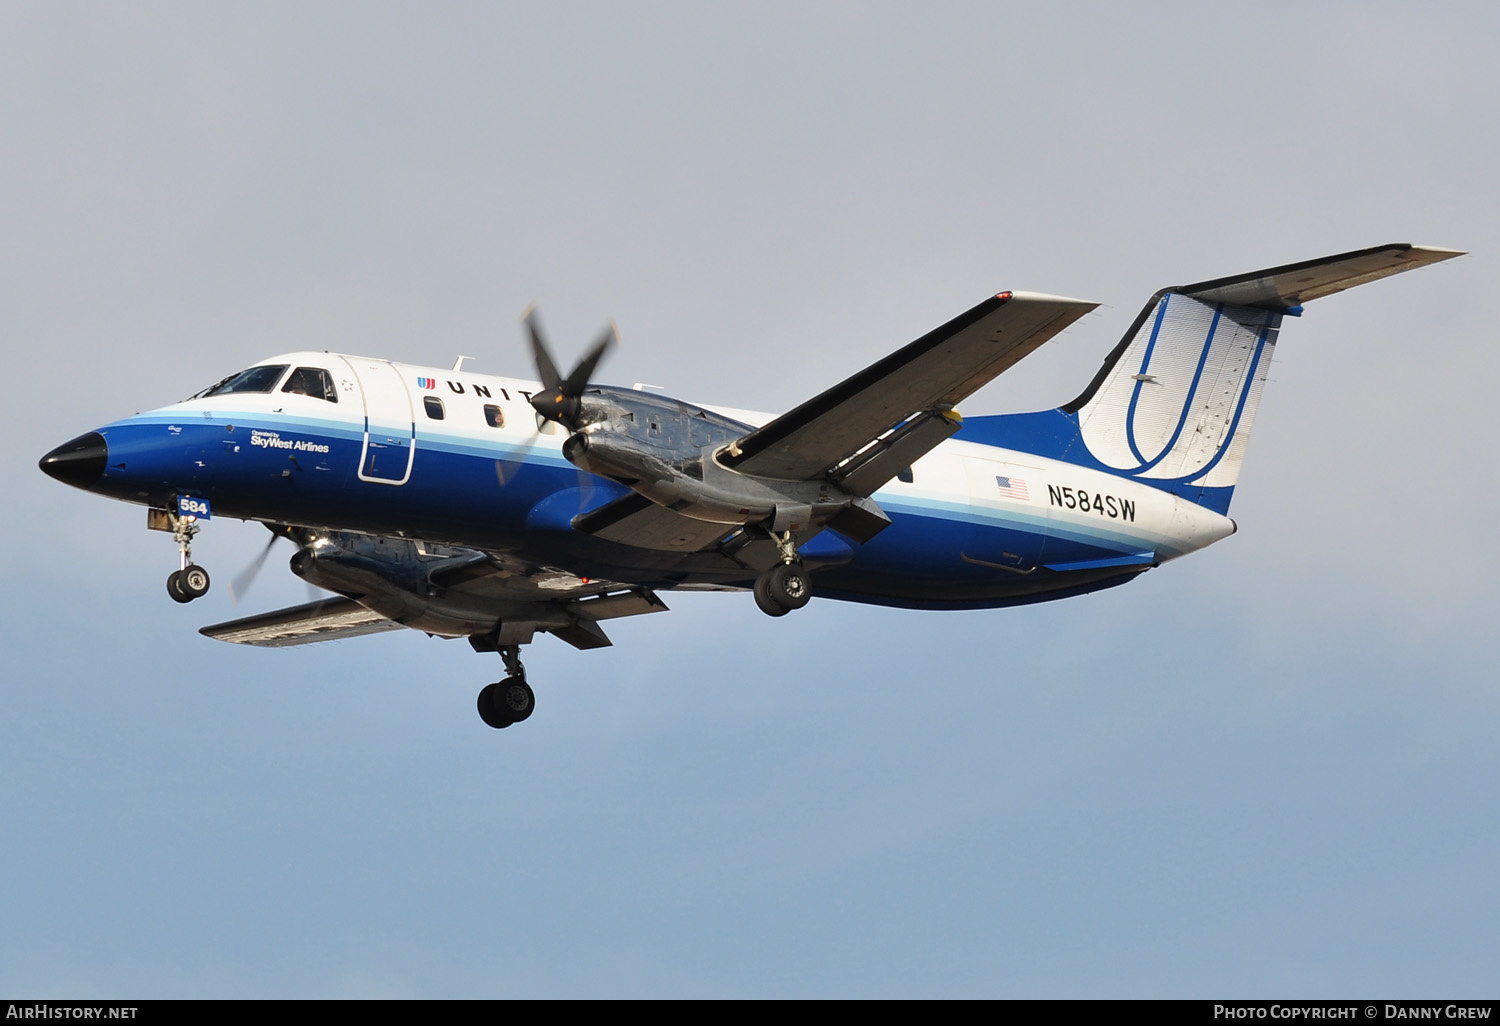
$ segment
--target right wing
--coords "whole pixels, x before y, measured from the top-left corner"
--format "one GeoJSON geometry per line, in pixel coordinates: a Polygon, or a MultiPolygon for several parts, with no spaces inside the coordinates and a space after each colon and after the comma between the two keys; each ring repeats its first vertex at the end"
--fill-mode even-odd
{"type": "Polygon", "coordinates": [[[721,460],[726,466],[749,475],[800,481],[820,477],[919,413],[943,420],[953,407],[1098,305],[1084,301],[1038,294],[1005,292],[993,297],[814,398],[743,437],[721,460]]]}
{"type": "MultiPolygon", "coordinates": [[[[716,457],[722,465],[748,476],[799,482],[827,478],[861,499],[826,523],[857,542],[867,541],[891,522],[876,506],[864,500],[915,460],[954,434],[962,424],[952,407],[1097,306],[1092,303],[1047,295],[1002,292],[784,415],[743,436],[716,457]]],[[[723,542],[740,530],[738,525],[701,521],[633,493],[574,518],[574,529],[601,539],[658,551],[699,552],[723,542]]],[[[764,563],[763,556],[742,547],[734,559],[764,563]]],[[[825,524],[809,524],[800,537],[804,541],[825,524]]]]}

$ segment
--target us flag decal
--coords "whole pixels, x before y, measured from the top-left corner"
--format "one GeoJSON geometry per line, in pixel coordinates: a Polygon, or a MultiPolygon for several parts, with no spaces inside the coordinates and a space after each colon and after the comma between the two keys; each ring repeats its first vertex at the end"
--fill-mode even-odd
{"type": "Polygon", "coordinates": [[[1029,501],[1029,490],[1024,480],[1013,476],[997,476],[996,478],[999,494],[1003,497],[1021,500],[1029,501]]]}

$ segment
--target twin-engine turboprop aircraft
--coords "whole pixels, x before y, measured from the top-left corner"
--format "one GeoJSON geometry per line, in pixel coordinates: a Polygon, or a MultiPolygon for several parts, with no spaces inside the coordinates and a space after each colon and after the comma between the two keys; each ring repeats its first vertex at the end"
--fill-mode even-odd
{"type": "Polygon", "coordinates": [[[1095,303],[1021,292],[1000,293],[778,418],[707,407],[590,381],[614,334],[611,328],[566,377],[557,370],[534,314],[526,317],[540,382],[444,370],[320,352],[287,353],[256,364],[181,402],[109,424],[48,452],[40,469],[67,484],[148,507],[148,526],[173,533],[181,554],[167,591],[181,603],[206,593],[210,576],[191,560],[192,538],[212,516],[258,520],[296,544],[292,572],[340,597],[203,628],[209,638],[261,646],[292,645],[408,627],[501,654],[509,676],[479,692],[479,715],[493,728],[527,719],[535,706],[519,653],[541,631],[584,649],[610,646],[602,621],[665,610],[659,591],[751,590],[761,610],[776,617],[805,605],[812,596],[913,608],[970,609],[1046,601],[1111,587],[1235,532],[1227,513],[1283,316],[1300,314],[1304,303],[1366,282],[1459,255],[1458,251],[1394,244],[1161,291],[1151,299],[1078,399],[1046,412],[960,418],[954,406],[1094,308],[1095,303]]]}

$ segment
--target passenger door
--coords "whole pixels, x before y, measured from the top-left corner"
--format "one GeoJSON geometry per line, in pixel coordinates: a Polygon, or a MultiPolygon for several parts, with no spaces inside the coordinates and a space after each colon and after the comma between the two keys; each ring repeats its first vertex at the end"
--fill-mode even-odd
{"type": "Polygon", "coordinates": [[[364,407],[364,444],[358,476],[360,480],[389,485],[403,485],[409,480],[414,454],[414,419],[410,396],[402,375],[389,361],[349,359],[359,381],[364,407]]]}

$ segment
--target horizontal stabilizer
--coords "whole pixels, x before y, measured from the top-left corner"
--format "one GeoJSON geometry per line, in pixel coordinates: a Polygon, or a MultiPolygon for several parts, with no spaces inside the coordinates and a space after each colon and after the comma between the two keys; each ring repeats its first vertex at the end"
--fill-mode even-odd
{"type": "Polygon", "coordinates": [[[402,629],[402,625],[388,619],[347,598],[332,598],[200,628],[200,633],[207,637],[227,642],[265,647],[284,647],[331,640],[338,640],[402,629]]]}
{"type": "Polygon", "coordinates": [[[1388,276],[1462,255],[1461,251],[1402,243],[1381,246],[1164,290],[1188,296],[1209,303],[1222,303],[1233,306],[1286,310],[1335,293],[1388,276]]]}

